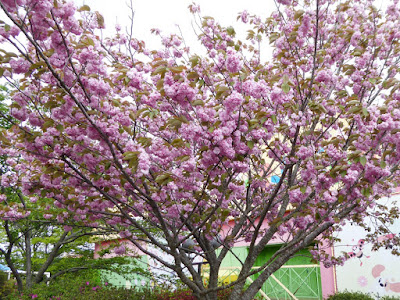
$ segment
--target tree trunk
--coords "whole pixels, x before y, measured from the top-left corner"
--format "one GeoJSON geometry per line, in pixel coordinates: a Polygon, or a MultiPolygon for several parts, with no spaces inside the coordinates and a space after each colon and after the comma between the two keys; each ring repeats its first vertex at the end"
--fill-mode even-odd
{"type": "Polygon", "coordinates": [[[29,289],[32,287],[32,258],[31,239],[31,230],[29,227],[25,234],[25,238],[26,256],[26,266],[25,264],[26,270],[26,288],[29,289]]]}
{"type": "Polygon", "coordinates": [[[6,262],[8,266],[11,270],[17,282],[17,285],[18,291],[22,292],[23,290],[23,282],[21,277],[11,258],[13,246],[15,241],[12,237],[9,227],[9,221],[5,221],[4,223],[4,227],[9,243],[7,251],[5,251],[1,250],[5,257],[6,262]]]}
{"type": "Polygon", "coordinates": [[[48,256],[45,262],[40,268],[37,272],[35,277],[33,283],[36,284],[42,281],[43,279],[44,274],[47,270],[49,266],[53,263],[54,259],[58,256],[60,248],[61,248],[64,241],[68,234],[68,232],[64,231],[64,232],[60,238],[54,246],[54,247],[50,253],[51,254],[45,253],[49,255],[48,256]]]}
{"type": "Polygon", "coordinates": [[[23,291],[23,283],[22,279],[15,266],[11,259],[11,251],[10,254],[8,252],[5,256],[5,259],[8,267],[10,268],[15,279],[16,279],[18,291],[21,292],[23,291]]]}

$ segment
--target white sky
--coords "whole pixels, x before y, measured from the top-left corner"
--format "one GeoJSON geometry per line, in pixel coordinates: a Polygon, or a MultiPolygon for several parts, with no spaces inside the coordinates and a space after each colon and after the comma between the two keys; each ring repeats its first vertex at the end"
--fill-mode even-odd
{"type": "MultiPolygon", "coordinates": [[[[193,45],[197,45],[197,38],[192,27],[194,17],[189,11],[188,6],[194,1],[188,0],[132,0],[135,13],[133,23],[133,29],[135,37],[146,42],[146,46],[151,49],[156,49],[160,47],[159,39],[154,35],[150,35],[150,29],[155,28],[161,29],[165,35],[172,33],[179,34],[178,24],[182,31],[186,44],[193,49],[193,45]]],[[[201,6],[201,16],[213,16],[222,26],[233,26],[243,40],[246,36],[246,30],[251,29],[248,26],[244,27],[236,19],[238,13],[246,10],[251,14],[259,15],[263,19],[269,16],[275,7],[273,0],[200,0],[195,2],[201,6]]],[[[89,5],[93,11],[98,11],[104,16],[106,24],[106,34],[114,28],[116,23],[120,24],[122,28],[130,24],[129,17],[128,0],[74,0],[78,7],[83,4],[89,5]]]]}
{"type": "MultiPolygon", "coordinates": [[[[191,49],[193,53],[201,53],[204,51],[197,40],[193,27],[194,16],[189,12],[188,7],[194,0],[132,0],[133,6],[135,13],[133,20],[133,32],[135,37],[141,40],[145,41],[147,48],[153,50],[159,49],[161,45],[159,37],[149,33],[152,28],[161,29],[163,34],[167,35],[171,33],[180,34],[178,26],[179,25],[186,43],[191,49]]],[[[239,13],[247,9],[250,15],[258,15],[263,20],[268,17],[275,8],[274,0],[195,0],[195,2],[201,6],[201,16],[213,16],[222,26],[233,26],[237,33],[237,37],[244,41],[247,35],[246,31],[252,27],[248,24],[244,25],[236,19],[239,13]]],[[[106,25],[105,36],[111,36],[115,31],[114,29],[116,24],[120,24],[124,33],[126,27],[130,26],[130,10],[129,8],[130,0],[71,0],[79,7],[84,4],[90,5],[92,11],[98,11],[104,16],[106,25]]],[[[378,8],[385,9],[386,5],[394,0],[375,0],[375,4],[378,8]]],[[[265,57],[269,50],[264,51],[261,48],[261,55],[265,57]]],[[[0,19],[5,19],[3,12],[0,12],[0,19]]],[[[268,47],[268,42],[263,44],[268,47]]]]}
{"type": "MultiPolygon", "coordinates": [[[[202,52],[202,48],[198,42],[192,26],[194,19],[193,15],[189,11],[188,7],[194,0],[132,0],[134,12],[133,27],[134,37],[145,41],[147,48],[152,50],[161,48],[159,38],[149,33],[152,28],[161,29],[163,34],[166,35],[173,33],[179,34],[179,25],[186,43],[194,53],[202,52]]],[[[244,25],[240,22],[236,20],[238,13],[246,10],[252,15],[254,14],[260,16],[262,20],[269,16],[275,8],[274,0],[196,0],[194,1],[201,6],[201,16],[213,16],[222,26],[233,26],[237,33],[237,37],[244,40],[247,34],[246,30],[251,29],[250,25],[244,25]]],[[[124,31],[125,27],[130,25],[130,10],[128,7],[130,0],[73,0],[79,8],[83,4],[89,5],[93,11],[98,11],[104,16],[106,25],[105,35],[110,35],[112,34],[116,24],[120,24],[124,31]]],[[[375,5],[379,8],[384,9],[391,0],[376,0],[375,5]]],[[[263,57],[266,54],[261,49],[263,57]]]]}

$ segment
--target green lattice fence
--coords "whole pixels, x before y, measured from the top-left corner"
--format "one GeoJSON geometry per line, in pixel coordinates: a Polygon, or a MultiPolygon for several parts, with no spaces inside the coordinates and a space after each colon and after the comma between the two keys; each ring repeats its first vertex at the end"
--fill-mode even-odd
{"type": "MultiPolygon", "coordinates": [[[[260,297],[269,300],[284,300],[288,299],[301,300],[307,300],[322,299],[321,278],[319,265],[311,263],[309,252],[304,249],[292,258],[269,278],[264,284],[259,294],[260,297]]],[[[222,263],[219,274],[219,279],[221,284],[228,284],[236,280],[241,268],[240,260],[244,260],[247,254],[247,247],[237,247],[232,249],[232,253],[228,254],[222,263]]],[[[279,248],[279,246],[271,246],[265,248],[256,261],[254,269],[264,264],[279,248]]],[[[205,264],[202,271],[205,279],[208,277],[208,268],[205,264]]],[[[257,273],[247,280],[250,283],[258,277],[257,273]]]]}
{"type": "MultiPolygon", "coordinates": [[[[285,265],[273,274],[262,287],[262,290],[271,300],[280,299],[278,300],[289,299],[309,300],[314,299],[322,299],[320,270],[318,265],[298,266],[300,265],[285,265]]],[[[256,275],[252,278],[255,279],[256,275]]]]}

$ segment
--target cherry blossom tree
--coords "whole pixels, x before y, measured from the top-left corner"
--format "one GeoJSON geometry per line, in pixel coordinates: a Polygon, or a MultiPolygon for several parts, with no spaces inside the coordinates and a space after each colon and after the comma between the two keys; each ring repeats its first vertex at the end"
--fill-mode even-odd
{"type": "MultiPolygon", "coordinates": [[[[199,37],[206,55],[195,55],[178,35],[161,36],[164,49],[146,50],[145,43],[117,29],[114,38],[99,38],[105,21],[99,12],[91,12],[88,6],[76,8],[73,3],[57,0],[1,0],[0,5],[7,17],[0,26],[1,42],[16,49],[13,53],[2,50],[1,75],[13,85],[11,115],[21,123],[1,133],[1,154],[6,155],[12,170],[2,175],[1,185],[19,184],[23,193],[33,201],[39,196],[53,200],[56,221],[95,227],[105,223],[145,253],[177,274],[199,299],[216,299],[217,290],[232,286],[231,299],[252,299],[266,280],[298,251],[311,246],[313,255],[328,264],[342,263],[346,256],[328,257],[318,245],[333,242],[332,233],[348,219],[371,230],[363,221],[368,214],[377,220],[377,234],[398,215],[397,210],[379,205],[378,199],[391,194],[399,178],[400,144],[400,84],[396,76],[399,69],[400,12],[397,0],[384,11],[378,10],[370,0],[351,1],[321,0],[276,0],[276,9],[266,21],[244,12],[237,17],[250,27],[247,41],[237,40],[233,27],[223,28],[213,18],[200,16],[199,7],[193,4],[190,9],[199,25],[199,37]],[[236,282],[224,287],[218,286],[218,271],[223,260],[237,241],[249,242],[248,253],[236,282]],[[259,253],[277,236],[288,237],[279,250],[259,268],[252,268],[259,253]],[[209,281],[205,284],[192,260],[193,255],[198,255],[210,265],[209,281]],[[272,61],[261,61],[262,40],[269,41],[273,50],[272,61]],[[258,278],[243,290],[247,277],[256,273],[258,278]],[[232,219],[234,224],[222,236],[221,231],[232,219]],[[271,184],[271,175],[280,177],[271,184]]],[[[18,206],[8,209],[7,216],[21,217],[18,206]]]]}

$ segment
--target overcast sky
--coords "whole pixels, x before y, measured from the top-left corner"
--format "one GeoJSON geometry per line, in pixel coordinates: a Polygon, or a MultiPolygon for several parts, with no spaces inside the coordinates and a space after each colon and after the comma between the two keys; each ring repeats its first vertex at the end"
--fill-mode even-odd
{"type": "MultiPolygon", "coordinates": [[[[133,21],[133,29],[135,37],[139,39],[144,40],[149,48],[158,48],[159,43],[159,39],[153,35],[150,35],[150,29],[155,28],[161,29],[164,34],[175,33],[179,33],[178,24],[182,32],[187,45],[191,46],[196,43],[197,39],[192,28],[193,16],[189,11],[188,6],[194,1],[188,0],[132,0],[135,13],[133,21]]],[[[249,29],[248,27],[244,28],[236,19],[238,13],[246,10],[251,14],[256,14],[264,18],[270,15],[275,7],[273,0],[211,0],[202,0],[195,2],[200,4],[202,16],[212,16],[220,23],[225,26],[232,25],[239,34],[243,34],[243,38],[245,38],[245,30],[249,29]]],[[[83,3],[90,6],[92,10],[98,10],[104,17],[106,22],[107,32],[115,27],[115,23],[119,23],[122,27],[130,25],[129,16],[128,0],[74,0],[78,7],[83,3]]]]}
{"type": "MultiPolygon", "coordinates": [[[[175,33],[179,34],[179,30],[181,30],[186,43],[190,47],[193,52],[199,52],[201,48],[198,42],[192,25],[194,20],[193,16],[189,11],[188,7],[194,0],[132,0],[134,13],[133,24],[133,31],[135,37],[146,42],[146,46],[150,49],[158,49],[160,46],[159,38],[149,33],[152,28],[161,29],[164,34],[175,33]]],[[[239,39],[245,39],[247,30],[251,28],[249,26],[245,26],[236,20],[238,13],[246,10],[251,14],[255,14],[264,19],[269,16],[275,7],[274,0],[199,0],[195,3],[200,4],[202,16],[211,16],[224,26],[233,26],[238,34],[239,39]]],[[[93,11],[98,11],[104,16],[106,24],[106,29],[105,34],[109,35],[112,34],[116,24],[120,24],[123,29],[131,23],[129,19],[130,13],[129,5],[131,0],[73,0],[79,8],[83,3],[89,5],[93,11]]],[[[376,0],[376,7],[384,8],[392,0],[376,0]]]]}
{"type": "MultiPolygon", "coordinates": [[[[161,44],[159,37],[149,33],[152,28],[161,29],[163,34],[167,34],[174,33],[179,34],[181,30],[186,43],[191,48],[192,52],[200,52],[202,48],[198,42],[193,27],[194,16],[189,12],[188,7],[194,0],[71,0],[79,7],[84,4],[89,5],[93,11],[98,11],[104,16],[106,25],[105,35],[112,35],[115,31],[115,25],[118,24],[123,28],[130,26],[130,18],[131,12],[129,8],[130,1],[132,1],[134,13],[133,24],[133,29],[134,37],[144,40],[148,49],[159,49],[161,44]]],[[[257,15],[264,19],[269,16],[275,8],[274,0],[196,0],[194,1],[201,6],[201,16],[213,16],[222,26],[233,26],[237,33],[237,37],[243,40],[246,38],[246,31],[251,28],[250,25],[244,25],[236,19],[239,13],[246,10],[252,15],[257,15]]],[[[393,0],[375,0],[376,6],[383,9],[393,0]]],[[[3,19],[3,13],[0,11],[0,15],[3,19]]]]}

